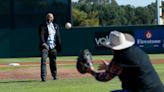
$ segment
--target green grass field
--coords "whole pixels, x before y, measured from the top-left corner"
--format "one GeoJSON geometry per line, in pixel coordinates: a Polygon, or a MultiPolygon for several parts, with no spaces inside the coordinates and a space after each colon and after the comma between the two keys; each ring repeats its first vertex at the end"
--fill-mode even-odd
{"type": "MultiPolygon", "coordinates": [[[[4,63],[19,62],[36,62],[40,61],[40,58],[36,57],[37,58],[2,58],[0,59],[0,63],[4,63]]],[[[57,59],[59,61],[75,61],[77,58],[77,56],[58,56],[57,59]]],[[[112,55],[95,55],[94,57],[93,55],[93,60],[102,60],[100,59],[111,60],[112,59],[112,55]]],[[[151,54],[149,55],[151,59],[164,59],[164,54],[151,54]]]]}
{"type": "MultiPolygon", "coordinates": [[[[49,80],[46,82],[40,82],[39,80],[27,79],[17,80],[9,79],[11,80],[0,79],[0,92],[108,92],[111,90],[117,89],[121,89],[121,85],[117,77],[110,81],[105,83],[96,81],[93,77],[88,77],[86,78],[72,78],[60,79],[55,81],[53,80],[49,80]]],[[[40,58],[13,58],[11,59],[0,59],[0,64],[8,63],[13,62],[39,62],[40,58]]],[[[152,66],[154,66],[162,81],[164,84],[164,64],[155,64],[152,66]]],[[[76,57],[58,57],[58,60],[62,62],[66,62],[67,60],[71,61],[75,61],[76,59],[76,57]]],[[[99,60],[103,58],[103,59],[108,60],[112,58],[112,56],[93,56],[94,60],[99,60]]],[[[150,55],[151,59],[163,59],[164,57],[164,55],[160,54],[161,55],[150,55]]],[[[6,67],[8,68],[1,67],[0,68],[0,72],[3,71],[7,70],[9,68],[10,69],[14,69],[14,68],[6,67]]],[[[68,66],[63,66],[61,67],[70,68],[74,68],[73,64],[68,66]]],[[[21,68],[20,66],[19,68],[21,68]]]]}

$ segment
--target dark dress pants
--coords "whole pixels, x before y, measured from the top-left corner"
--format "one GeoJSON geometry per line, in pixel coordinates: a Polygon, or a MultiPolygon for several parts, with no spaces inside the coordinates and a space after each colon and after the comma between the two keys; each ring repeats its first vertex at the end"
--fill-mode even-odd
{"type": "Polygon", "coordinates": [[[57,52],[56,49],[52,49],[46,50],[48,49],[43,49],[41,55],[41,77],[42,81],[46,80],[47,73],[46,64],[47,57],[49,57],[49,63],[51,74],[54,80],[55,79],[56,79],[57,74],[56,59],[57,52]]]}

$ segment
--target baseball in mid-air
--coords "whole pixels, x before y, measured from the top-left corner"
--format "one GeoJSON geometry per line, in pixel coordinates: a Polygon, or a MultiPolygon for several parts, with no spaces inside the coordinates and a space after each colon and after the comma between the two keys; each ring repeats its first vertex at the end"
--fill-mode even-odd
{"type": "Polygon", "coordinates": [[[69,22],[68,21],[65,25],[65,28],[68,29],[72,28],[72,24],[69,22]]]}

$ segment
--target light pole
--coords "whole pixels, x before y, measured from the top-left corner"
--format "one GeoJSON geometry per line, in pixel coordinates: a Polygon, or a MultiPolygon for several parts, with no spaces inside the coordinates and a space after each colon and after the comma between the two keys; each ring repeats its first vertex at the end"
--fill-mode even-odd
{"type": "Polygon", "coordinates": [[[162,5],[161,7],[162,3],[161,5],[161,0],[156,0],[156,4],[157,12],[156,10],[157,14],[157,25],[162,25],[163,23],[162,18],[161,20],[162,14],[162,5]]]}

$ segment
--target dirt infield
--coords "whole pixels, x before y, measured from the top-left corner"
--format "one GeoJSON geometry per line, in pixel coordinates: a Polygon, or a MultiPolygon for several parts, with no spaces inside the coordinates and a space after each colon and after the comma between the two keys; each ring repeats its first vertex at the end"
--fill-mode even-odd
{"type": "MultiPolygon", "coordinates": [[[[40,67],[28,67],[30,68],[18,69],[12,70],[0,72],[0,79],[29,79],[40,80],[40,67]]],[[[59,79],[72,78],[86,77],[90,76],[86,74],[87,75],[82,75],[78,73],[75,69],[69,69],[59,68],[58,73],[58,77],[59,79]]],[[[47,67],[47,73],[48,71],[47,78],[47,79],[51,79],[51,75],[49,69],[49,67],[47,67]]]]}
{"type": "MultiPolygon", "coordinates": [[[[0,67],[6,68],[10,68],[9,69],[3,70],[1,71],[0,69],[0,79],[27,79],[36,80],[40,80],[40,63],[38,62],[25,62],[23,63],[24,62],[20,63],[20,66],[15,66],[17,67],[10,66],[7,64],[0,64],[0,67]]],[[[65,62],[57,62],[58,70],[58,78],[61,79],[71,78],[75,78],[90,77],[91,75],[87,74],[81,75],[83,74],[78,73],[75,67],[74,68],[66,68],[63,66],[68,65],[73,65],[75,66],[75,61],[67,61],[65,62]]],[[[152,63],[155,64],[164,64],[164,59],[156,59],[152,60],[152,63]]],[[[47,79],[49,80],[51,79],[51,75],[50,70],[48,64],[47,67],[47,79]]],[[[98,64],[102,61],[94,61],[95,64],[98,64]]]]}

